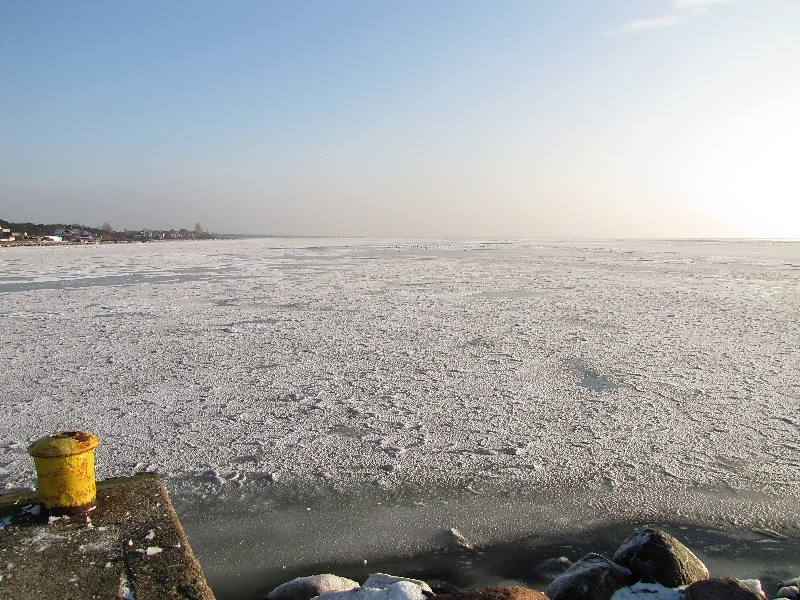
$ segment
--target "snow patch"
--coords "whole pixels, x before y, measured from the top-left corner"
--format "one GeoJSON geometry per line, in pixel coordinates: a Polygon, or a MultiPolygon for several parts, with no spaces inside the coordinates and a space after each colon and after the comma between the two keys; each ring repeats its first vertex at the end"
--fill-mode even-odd
{"type": "Polygon", "coordinates": [[[374,573],[369,575],[368,579],[364,582],[363,587],[381,589],[387,589],[396,584],[402,582],[413,584],[417,586],[423,591],[432,593],[432,590],[427,583],[421,580],[396,576],[380,573],[374,573]]]}
{"type": "Polygon", "coordinates": [[[639,582],[631,586],[620,588],[612,595],[611,600],[683,600],[683,594],[681,590],[676,588],[668,588],[656,583],[643,583],[639,582]]]}

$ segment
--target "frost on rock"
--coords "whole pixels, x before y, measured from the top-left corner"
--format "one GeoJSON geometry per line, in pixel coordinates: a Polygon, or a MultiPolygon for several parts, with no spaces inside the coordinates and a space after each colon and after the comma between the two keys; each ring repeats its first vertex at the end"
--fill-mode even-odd
{"type": "Polygon", "coordinates": [[[622,543],[615,552],[614,558],[615,560],[620,556],[628,554],[634,549],[648,542],[651,537],[651,530],[645,528],[637,531],[622,543]]]}
{"type": "Polygon", "coordinates": [[[614,592],[620,588],[632,584],[633,580],[631,572],[625,567],[618,565],[602,555],[590,553],[570,566],[557,578],[548,585],[546,593],[551,600],[594,600],[598,598],[610,598],[614,592]]]}

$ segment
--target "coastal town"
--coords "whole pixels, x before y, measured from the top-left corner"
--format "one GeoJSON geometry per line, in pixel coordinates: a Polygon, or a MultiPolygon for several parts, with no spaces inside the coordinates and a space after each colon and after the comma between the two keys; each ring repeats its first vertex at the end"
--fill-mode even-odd
{"type": "Polygon", "coordinates": [[[69,243],[78,244],[150,242],[160,240],[182,240],[219,239],[223,236],[205,230],[199,222],[191,229],[146,229],[136,230],[126,229],[121,231],[115,230],[106,222],[100,227],[91,227],[75,224],[51,224],[15,223],[0,219],[0,246],[17,245],[44,245],[69,243]]]}

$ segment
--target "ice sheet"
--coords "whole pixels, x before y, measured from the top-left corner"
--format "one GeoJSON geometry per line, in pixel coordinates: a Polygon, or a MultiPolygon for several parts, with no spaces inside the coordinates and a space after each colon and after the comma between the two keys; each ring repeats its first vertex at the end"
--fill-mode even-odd
{"type": "Polygon", "coordinates": [[[717,520],[770,529],[797,526],[800,501],[800,317],[800,243],[765,241],[651,241],[262,239],[251,240],[0,249],[0,363],[2,367],[0,489],[34,486],[33,466],[24,449],[35,438],[59,429],[85,429],[101,437],[96,467],[100,478],[145,470],[159,470],[183,510],[215,501],[309,504],[335,497],[352,506],[369,497],[368,513],[381,497],[423,498],[465,494],[481,502],[503,497],[560,498],[575,511],[717,520]]]}

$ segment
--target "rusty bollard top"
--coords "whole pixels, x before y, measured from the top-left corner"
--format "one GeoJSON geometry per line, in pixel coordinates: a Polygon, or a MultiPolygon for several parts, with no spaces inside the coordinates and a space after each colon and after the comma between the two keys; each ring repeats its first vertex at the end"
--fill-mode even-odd
{"type": "Polygon", "coordinates": [[[60,431],[36,440],[28,448],[28,452],[34,459],[38,478],[37,495],[39,500],[48,512],[79,512],[93,506],[96,496],[96,488],[94,470],[94,449],[99,445],[99,439],[92,434],[80,431],[60,431]]]}
{"type": "Polygon", "coordinates": [[[38,439],[27,448],[27,452],[33,457],[55,458],[66,457],[82,453],[96,448],[99,444],[99,439],[92,434],[80,431],[60,431],[38,439]]]}

